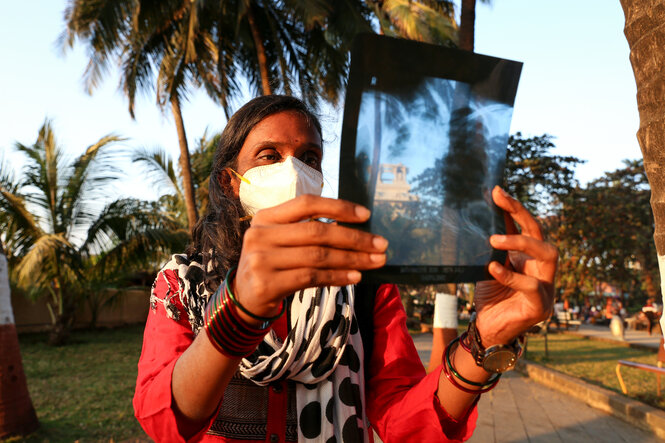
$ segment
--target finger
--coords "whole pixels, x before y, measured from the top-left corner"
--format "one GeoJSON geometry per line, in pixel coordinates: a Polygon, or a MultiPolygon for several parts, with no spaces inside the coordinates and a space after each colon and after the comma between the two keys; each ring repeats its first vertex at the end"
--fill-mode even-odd
{"type": "Polygon", "coordinates": [[[520,234],[520,232],[515,223],[515,222],[512,217],[507,211],[503,210],[504,221],[506,228],[506,233],[509,234],[520,234]]]}
{"type": "Polygon", "coordinates": [[[319,269],[352,269],[361,270],[374,269],[384,266],[387,256],[383,253],[371,253],[359,252],[316,246],[301,247],[280,248],[279,254],[264,252],[256,252],[246,257],[247,262],[250,267],[257,266],[264,270],[266,266],[271,269],[284,270],[308,267],[319,269]]]}
{"type": "Polygon", "coordinates": [[[368,221],[371,212],[366,208],[360,205],[344,200],[325,198],[309,194],[305,194],[274,207],[261,210],[256,213],[252,221],[253,225],[280,223],[279,224],[291,223],[309,219],[320,218],[328,218],[336,220],[340,222],[357,223],[368,221]]]}
{"type": "Polygon", "coordinates": [[[286,294],[290,294],[302,289],[312,287],[335,286],[344,286],[358,283],[361,279],[361,272],[349,269],[341,270],[307,268],[300,268],[298,269],[288,270],[282,271],[276,274],[277,277],[274,281],[274,289],[279,293],[286,294]]]}
{"type": "Polygon", "coordinates": [[[534,218],[523,206],[520,202],[516,200],[506,193],[503,189],[496,185],[492,191],[493,201],[494,199],[495,204],[507,212],[512,218],[516,222],[522,227],[522,232],[527,235],[535,238],[541,240],[543,239],[542,230],[539,223],[534,218]]]}
{"type": "Polygon", "coordinates": [[[372,253],[384,253],[388,246],[388,241],[383,237],[355,229],[334,224],[328,224],[315,221],[307,222],[283,225],[252,226],[245,234],[244,243],[249,247],[254,247],[261,249],[269,244],[277,246],[326,246],[341,249],[360,251],[372,253]]]}
{"type": "Polygon", "coordinates": [[[537,239],[523,235],[492,235],[490,238],[490,243],[494,248],[502,250],[518,251],[523,252],[532,257],[538,260],[556,263],[558,257],[558,253],[556,249],[553,245],[537,239]]]}
{"type": "Polygon", "coordinates": [[[489,264],[488,271],[494,277],[496,281],[507,287],[511,288],[512,290],[527,293],[538,293],[540,286],[540,282],[536,278],[515,272],[509,269],[497,262],[494,261],[489,264]]]}

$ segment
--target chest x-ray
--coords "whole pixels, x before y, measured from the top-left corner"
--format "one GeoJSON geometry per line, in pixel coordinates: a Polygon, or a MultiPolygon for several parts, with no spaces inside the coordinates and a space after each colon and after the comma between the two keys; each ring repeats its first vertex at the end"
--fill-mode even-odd
{"type": "Polygon", "coordinates": [[[502,181],[513,103],[521,67],[519,63],[408,41],[376,36],[362,36],[354,48],[345,108],[340,165],[340,197],[366,205],[372,210],[372,216],[364,228],[389,239],[388,260],[384,268],[366,273],[367,280],[411,283],[418,282],[467,282],[488,278],[486,268],[491,260],[505,260],[505,254],[492,248],[489,243],[489,235],[505,232],[503,217],[491,200],[491,189],[502,181]]]}

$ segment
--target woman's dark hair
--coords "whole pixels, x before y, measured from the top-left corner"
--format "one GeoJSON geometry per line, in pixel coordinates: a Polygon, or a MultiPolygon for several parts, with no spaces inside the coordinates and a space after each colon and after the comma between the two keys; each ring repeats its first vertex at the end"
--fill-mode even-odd
{"type": "Polygon", "coordinates": [[[278,95],[269,95],[255,98],[240,108],[229,120],[221,135],[220,141],[215,153],[209,181],[209,200],[206,215],[199,219],[192,232],[192,241],[186,252],[189,258],[201,262],[207,273],[208,288],[214,291],[223,278],[227,270],[238,263],[242,244],[242,236],[249,225],[249,221],[239,221],[246,214],[239,201],[229,189],[224,189],[222,175],[227,167],[237,169],[238,156],[247,136],[254,127],[266,117],[284,111],[293,111],[301,113],[316,129],[321,136],[322,131],[320,122],[310,109],[300,100],[294,97],[278,95]]]}

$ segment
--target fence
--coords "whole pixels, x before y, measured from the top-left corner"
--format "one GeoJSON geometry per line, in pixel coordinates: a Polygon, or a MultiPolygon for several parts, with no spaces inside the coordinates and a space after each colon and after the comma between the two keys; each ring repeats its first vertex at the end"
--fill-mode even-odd
{"type": "MultiPolygon", "coordinates": [[[[132,324],[144,324],[149,311],[150,288],[145,289],[123,291],[117,298],[117,302],[111,306],[101,309],[98,313],[97,326],[110,327],[132,324]]],[[[11,301],[14,313],[16,329],[20,333],[47,330],[51,322],[49,312],[45,300],[32,301],[22,296],[12,294],[11,301]]],[[[85,327],[90,325],[92,316],[89,307],[86,303],[76,314],[76,320],[75,327],[85,327]]],[[[109,297],[115,293],[109,290],[104,296],[109,297]]]]}

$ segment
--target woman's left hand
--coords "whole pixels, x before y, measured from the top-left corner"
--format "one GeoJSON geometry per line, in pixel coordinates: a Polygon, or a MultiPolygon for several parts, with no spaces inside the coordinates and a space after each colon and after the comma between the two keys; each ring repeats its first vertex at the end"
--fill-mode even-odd
{"type": "Polygon", "coordinates": [[[551,314],[554,296],[554,280],[558,257],[557,249],[552,245],[543,241],[543,234],[540,225],[522,205],[497,186],[492,191],[493,201],[506,212],[507,235],[493,235],[489,241],[494,248],[508,251],[509,264],[505,266],[497,262],[490,262],[489,272],[497,280],[477,282],[474,299],[477,313],[476,324],[484,346],[509,343],[532,326],[548,318],[551,314]],[[520,225],[522,232],[518,233],[513,221],[520,225]]]}

